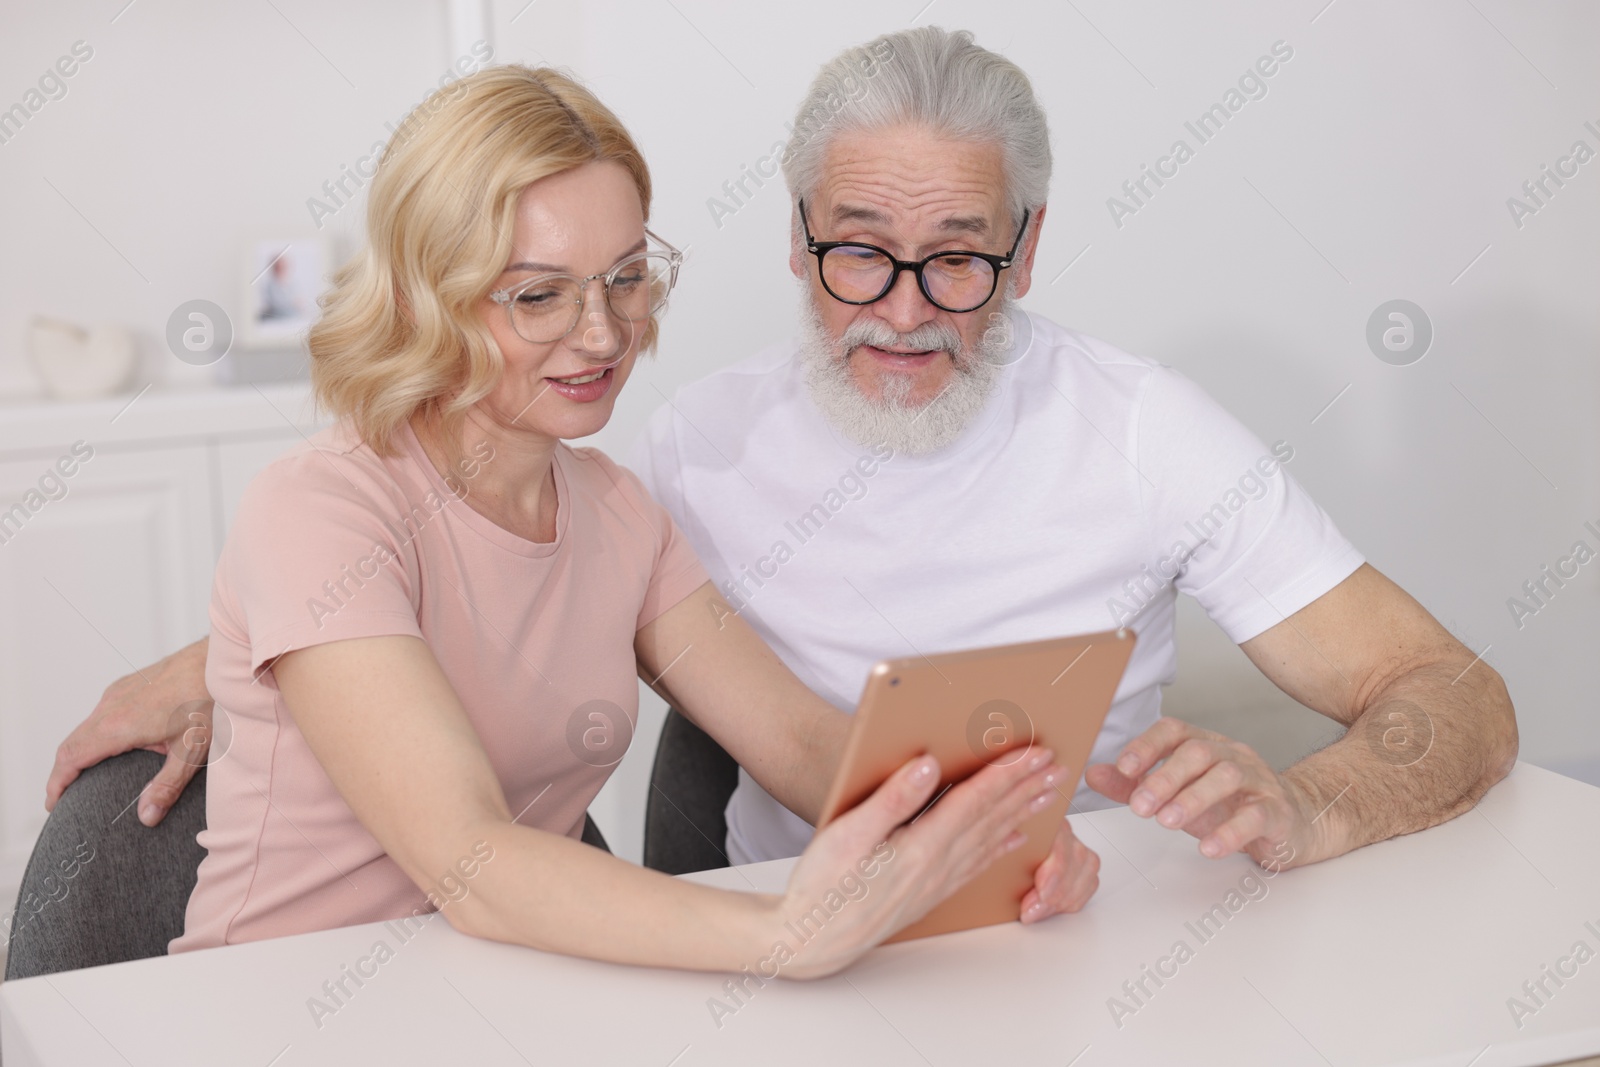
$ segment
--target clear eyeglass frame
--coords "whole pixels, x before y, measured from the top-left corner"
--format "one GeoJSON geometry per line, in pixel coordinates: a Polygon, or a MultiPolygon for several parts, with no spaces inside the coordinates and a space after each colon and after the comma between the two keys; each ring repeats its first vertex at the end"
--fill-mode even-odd
{"type": "Polygon", "coordinates": [[[647,320],[664,309],[684,259],[683,253],[646,227],[645,234],[654,247],[629,255],[605,272],[584,277],[563,273],[543,274],[528,279],[518,284],[491,291],[488,297],[506,309],[508,323],[516,334],[533,344],[551,343],[563,339],[579,324],[591,281],[601,280],[605,295],[605,306],[612,316],[622,321],[635,323],[647,320]],[[572,302],[570,316],[564,328],[552,336],[529,337],[518,324],[515,301],[518,296],[532,288],[558,281],[570,281],[576,284],[577,296],[572,302]],[[612,285],[621,272],[644,259],[666,259],[664,282],[658,294],[653,293],[648,311],[636,318],[623,312],[612,300],[612,285]]]}

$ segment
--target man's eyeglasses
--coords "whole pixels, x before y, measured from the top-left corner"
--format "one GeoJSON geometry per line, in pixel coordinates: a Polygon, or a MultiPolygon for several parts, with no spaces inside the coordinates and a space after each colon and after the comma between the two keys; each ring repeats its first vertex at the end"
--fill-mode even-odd
{"type": "Polygon", "coordinates": [[[882,298],[894,287],[901,271],[912,271],[924,296],[935,306],[950,313],[966,313],[981,307],[991,298],[997,286],[1000,271],[1011,266],[1026,231],[1029,214],[1026,210],[1012,250],[1003,256],[967,250],[953,250],[936,253],[918,261],[901,261],[883,248],[860,242],[817,242],[811,234],[803,200],[798,201],[808,251],[818,258],[820,279],[826,291],[838,301],[855,305],[870,304],[882,298]]]}
{"type": "Polygon", "coordinates": [[[489,293],[491,299],[505,307],[512,327],[519,336],[532,343],[550,343],[565,337],[579,321],[586,287],[595,280],[602,280],[608,308],[617,319],[633,322],[645,321],[664,307],[683,260],[683,254],[647,229],[645,236],[659,246],[625,258],[607,272],[581,278],[567,274],[547,274],[489,293]]]}

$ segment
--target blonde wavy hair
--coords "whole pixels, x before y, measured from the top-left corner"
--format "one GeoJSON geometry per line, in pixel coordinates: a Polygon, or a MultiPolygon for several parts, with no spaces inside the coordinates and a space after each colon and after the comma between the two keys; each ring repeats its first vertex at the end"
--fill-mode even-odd
{"type": "MultiPolygon", "coordinates": [[[[364,247],[335,273],[331,289],[319,301],[323,314],[309,333],[312,381],[320,404],[331,413],[351,420],[363,441],[381,455],[395,454],[394,434],[416,415],[437,431],[447,450],[459,442],[466,411],[496,388],[504,369],[501,354],[478,309],[509,261],[518,196],[533,181],[592,162],[611,161],[621,164],[633,179],[648,221],[652,185],[644,158],[620,120],[575,79],[551,69],[506,65],[486,69],[434,92],[408,115],[386,146],[370,186],[364,247]]],[[[658,324],[653,317],[641,337],[641,351],[654,347],[658,324]]]]}

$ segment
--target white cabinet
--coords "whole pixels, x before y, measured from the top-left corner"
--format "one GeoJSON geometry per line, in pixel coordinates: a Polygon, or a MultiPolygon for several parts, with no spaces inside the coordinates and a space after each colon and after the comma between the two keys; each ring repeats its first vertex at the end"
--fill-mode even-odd
{"type": "Polygon", "coordinates": [[[124,411],[126,400],[0,408],[0,906],[6,910],[44,817],[44,788],[58,743],[87,715],[109,683],[203,635],[208,630],[208,606],[215,562],[244,487],[260,468],[318,427],[302,386],[143,395],[124,411]]]}

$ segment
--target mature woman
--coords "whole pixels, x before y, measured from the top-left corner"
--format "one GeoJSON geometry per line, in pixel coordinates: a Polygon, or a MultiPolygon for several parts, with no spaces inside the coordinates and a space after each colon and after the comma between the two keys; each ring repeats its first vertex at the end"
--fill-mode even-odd
{"type": "Polygon", "coordinates": [[[441,910],[455,927],[475,935],[620,962],[731,970],[771,956],[785,925],[842,885],[871,885],[782,966],[791,977],[830,974],[920,915],[1019,841],[1016,825],[1046,802],[1064,775],[1045,753],[981,771],[908,827],[939,777],[931,758],[909,762],[864,804],[818,834],[781,896],[715,891],[636,867],[579,841],[587,809],[620,755],[615,738],[637,711],[636,671],[707,730],[787,806],[814,819],[842,744],[847,718],[805,688],[721,600],[664,510],[604,454],[563,444],[603,428],[678,271],[679,256],[646,229],[651,187],[645,163],[619,120],[578,84],[552,71],[509,66],[483,71],[426,101],[392,143],[369,190],[368,245],[338,275],[310,341],[316,393],[339,423],[266,469],[249,487],[217,569],[206,686],[234,724],[231,749],[209,774],[207,850],[175,952],[441,910]]]}

